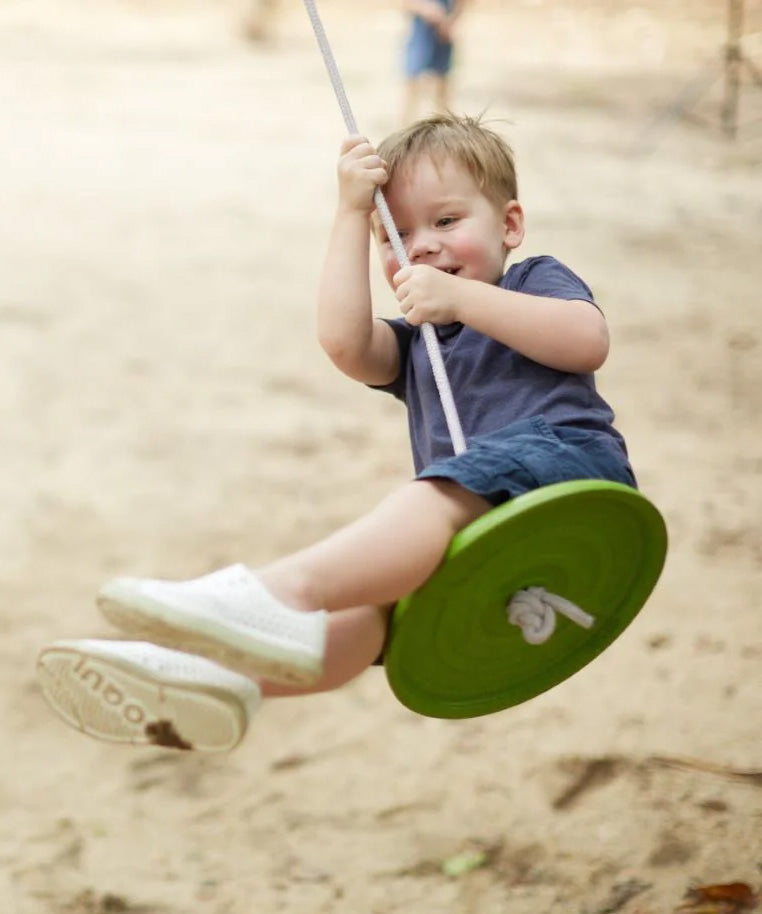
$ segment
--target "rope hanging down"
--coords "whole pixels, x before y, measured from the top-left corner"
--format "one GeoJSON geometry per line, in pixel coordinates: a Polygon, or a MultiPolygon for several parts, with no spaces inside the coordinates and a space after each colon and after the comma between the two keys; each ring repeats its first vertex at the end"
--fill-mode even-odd
{"type": "MultiPolygon", "coordinates": [[[[563,597],[549,593],[538,587],[531,587],[515,593],[507,608],[509,621],[520,627],[527,643],[538,644],[548,639],[555,628],[555,613],[560,612],[582,627],[591,628],[594,618],[563,597]]],[[[427,321],[420,326],[455,454],[463,453],[466,449],[465,439],[433,325],[427,321]]],[[[337,65],[314,0],[303,0],[346,126],[351,135],[359,132],[337,65]]],[[[378,186],[374,193],[374,203],[387,234],[400,267],[410,266],[410,262],[385,198],[378,186]]]]}

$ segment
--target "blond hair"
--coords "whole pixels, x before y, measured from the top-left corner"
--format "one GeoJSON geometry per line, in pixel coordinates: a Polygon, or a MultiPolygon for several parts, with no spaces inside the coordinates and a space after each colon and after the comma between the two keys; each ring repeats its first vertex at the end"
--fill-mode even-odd
{"type": "Polygon", "coordinates": [[[493,202],[501,206],[511,200],[518,199],[517,180],[512,150],[505,140],[496,133],[482,125],[479,117],[461,116],[448,112],[423,118],[385,138],[378,147],[378,153],[386,162],[390,182],[394,179],[394,175],[407,164],[422,156],[428,156],[436,163],[449,160],[462,167],[471,175],[482,193],[493,202]]]}

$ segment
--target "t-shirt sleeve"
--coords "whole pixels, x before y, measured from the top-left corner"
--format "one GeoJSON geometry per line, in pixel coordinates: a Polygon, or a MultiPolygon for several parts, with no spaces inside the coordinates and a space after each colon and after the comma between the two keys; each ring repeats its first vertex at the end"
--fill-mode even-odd
{"type": "Polygon", "coordinates": [[[504,287],[529,294],[567,300],[582,300],[596,304],[592,291],[583,280],[561,262],[550,256],[532,257],[516,266],[515,270],[509,270],[505,277],[504,287]]]}
{"type": "Polygon", "coordinates": [[[386,385],[367,385],[375,389],[390,393],[400,400],[405,401],[407,366],[411,341],[416,329],[403,318],[382,318],[391,328],[395,334],[399,351],[399,358],[400,366],[398,374],[394,381],[386,385]]]}

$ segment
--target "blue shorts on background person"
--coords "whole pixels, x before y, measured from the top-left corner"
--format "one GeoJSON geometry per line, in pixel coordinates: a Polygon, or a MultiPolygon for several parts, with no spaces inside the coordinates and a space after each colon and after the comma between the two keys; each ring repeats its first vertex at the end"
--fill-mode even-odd
{"type": "MultiPolygon", "coordinates": [[[[424,73],[431,72],[443,76],[448,74],[451,70],[453,45],[451,39],[443,39],[435,27],[420,16],[413,15],[411,27],[405,48],[404,65],[405,75],[409,78],[415,78],[424,73]]],[[[441,0],[440,6],[449,14],[453,5],[452,0],[441,0]]]]}

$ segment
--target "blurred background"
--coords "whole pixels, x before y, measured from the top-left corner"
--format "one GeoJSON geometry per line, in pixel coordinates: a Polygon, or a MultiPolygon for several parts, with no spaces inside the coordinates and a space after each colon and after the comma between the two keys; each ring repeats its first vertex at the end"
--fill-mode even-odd
{"type": "MultiPolygon", "coordinates": [[[[472,0],[457,25],[452,108],[491,120],[515,148],[528,232],[520,256],[551,252],[587,280],[610,321],[613,351],[598,384],[615,407],[643,488],[665,514],[671,534],[667,568],[649,604],[616,645],[573,679],[532,702],[491,717],[455,723],[418,718],[395,703],[378,669],[334,695],[270,703],[243,747],[225,759],[109,747],[67,730],[45,707],[33,676],[36,651],[52,638],[113,635],[95,613],[91,595],[115,572],[186,578],[237,560],[255,565],[316,538],[361,513],[411,472],[403,407],[338,375],[316,345],[313,316],[316,287],[334,202],[336,156],[345,129],[302,5],[298,0],[3,0],[0,10],[0,403],[4,472],[0,480],[1,655],[0,910],[5,914],[336,912],[443,911],[660,914],[677,910],[719,914],[744,910],[732,897],[711,910],[700,886],[733,882],[757,889],[762,861],[759,755],[762,571],[762,373],[760,315],[762,212],[762,3],[746,0],[739,28],[737,0],[606,4],[592,0],[472,0]]],[[[325,0],[319,4],[360,129],[376,142],[400,124],[405,15],[394,2],[325,0]]],[[[374,285],[380,314],[396,312],[374,263],[374,285]]]]}

